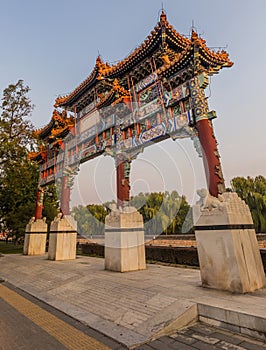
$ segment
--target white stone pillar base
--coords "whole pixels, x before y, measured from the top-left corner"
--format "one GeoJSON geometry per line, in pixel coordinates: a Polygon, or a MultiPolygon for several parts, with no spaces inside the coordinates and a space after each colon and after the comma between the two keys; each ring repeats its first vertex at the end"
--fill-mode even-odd
{"type": "Polygon", "coordinates": [[[49,239],[48,258],[50,260],[72,260],[76,258],[76,252],[77,230],[77,223],[71,215],[67,215],[63,216],[60,213],[54,220],[51,224],[49,239]]]}
{"type": "Polygon", "coordinates": [[[108,270],[120,272],[125,272],[142,270],[146,269],[144,234],[143,218],[141,214],[131,207],[126,207],[123,211],[113,210],[106,218],[105,225],[105,269],[108,270]]]}
{"type": "Polygon", "coordinates": [[[265,276],[256,236],[251,215],[248,206],[238,197],[236,193],[225,193],[219,197],[219,201],[215,198],[213,202],[210,196],[204,201],[193,207],[193,215],[196,219],[195,226],[195,230],[202,282],[202,286],[239,293],[243,293],[252,292],[265,286],[265,276]]]}
{"type": "Polygon", "coordinates": [[[47,225],[44,219],[37,219],[35,222],[33,217],[27,225],[26,228],[24,241],[23,252],[24,255],[32,255],[30,256],[39,255],[44,255],[45,253],[46,248],[47,230],[47,225]]]}

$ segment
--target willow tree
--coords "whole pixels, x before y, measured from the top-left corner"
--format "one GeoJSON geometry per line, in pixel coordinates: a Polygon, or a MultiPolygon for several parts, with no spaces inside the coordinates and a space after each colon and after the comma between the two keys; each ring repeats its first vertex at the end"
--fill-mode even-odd
{"type": "Polygon", "coordinates": [[[233,190],[236,191],[240,198],[244,200],[249,207],[251,212],[255,227],[257,233],[266,232],[266,178],[260,175],[254,178],[250,177],[245,178],[243,177],[237,177],[233,178],[232,183],[233,190]]]}

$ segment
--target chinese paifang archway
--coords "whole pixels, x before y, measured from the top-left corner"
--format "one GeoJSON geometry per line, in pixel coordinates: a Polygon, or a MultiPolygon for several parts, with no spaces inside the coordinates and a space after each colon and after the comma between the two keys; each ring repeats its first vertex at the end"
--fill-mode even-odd
{"type": "Polygon", "coordinates": [[[215,110],[210,112],[204,90],[208,85],[209,77],[217,73],[223,68],[233,65],[225,51],[215,52],[209,49],[203,39],[193,30],[190,39],[178,33],[169,23],[164,12],[162,12],[158,23],[144,42],[127,57],[115,65],[105,64],[99,56],[90,75],[69,95],[57,98],[52,118],[48,125],[37,131],[39,138],[44,142],[40,151],[31,155],[31,159],[38,161],[40,165],[40,177],[35,215],[36,220],[42,217],[42,194],[46,186],[56,181],[61,184],[61,212],[69,215],[70,192],[74,177],[77,172],[80,164],[103,154],[108,154],[115,158],[117,175],[117,195],[118,205],[124,205],[130,200],[130,163],[146,147],[153,143],[169,138],[191,138],[202,154],[210,195],[217,196],[225,191],[224,181],[212,121],[216,116],[215,110]]]}

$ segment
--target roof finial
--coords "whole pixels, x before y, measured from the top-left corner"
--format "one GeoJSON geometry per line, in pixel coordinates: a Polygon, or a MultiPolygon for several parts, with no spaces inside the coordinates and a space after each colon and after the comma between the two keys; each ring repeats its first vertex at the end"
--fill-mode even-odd
{"type": "Polygon", "coordinates": [[[161,23],[165,23],[167,19],[166,14],[164,9],[164,5],[162,1],[162,6],[160,11],[161,11],[160,17],[160,21],[161,23]]]}
{"type": "Polygon", "coordinates": [[[96,59],[96,64],[99,65],[103,64],[103,62],[100,54],[98,50],[98,55],[96,59]]]}

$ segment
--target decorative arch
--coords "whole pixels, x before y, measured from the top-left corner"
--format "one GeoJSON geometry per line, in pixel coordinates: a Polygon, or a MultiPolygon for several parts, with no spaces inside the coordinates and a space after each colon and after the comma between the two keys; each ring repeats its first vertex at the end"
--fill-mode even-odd
{"type": "Polygon", "coordinates": [[[68,95],[56,99],[53,115],[49,123],[37,133],[43,144],[39,151],[31,154],[31,159],[40,163],[40,177],[35,215],[36,220],[42,218],[42,193],[45,186],[56,181],[60,182],[61,190],[61,212],[65,215],[69,214],[70,193],[73,179],[79,168],[79,164],[104,154],[114,157],[116,163],[117,181],[117,198],[118,206],[126,206],[130,197],[130,183],[129,179],[131,163],[143,149],[155,142],[159,142],[167,138],[191,138],[198,152],[202,154],[210,194],[216,197],[224,192],[225,188],[220,159],[213,127],[213,119],[217,117],[215,111],[210,111],[204,90],[208,85],[210,76],[217,73],[223,68],[233,65],[225,51],[215,52],[208,48],[205,41],[193,30],[190,39],[178,33],[168,21],[163,10],[160,20],[145,41],[127,57],[115,65],[107,64],[99,56],[91,73],[81,84],[68,95]]]}

